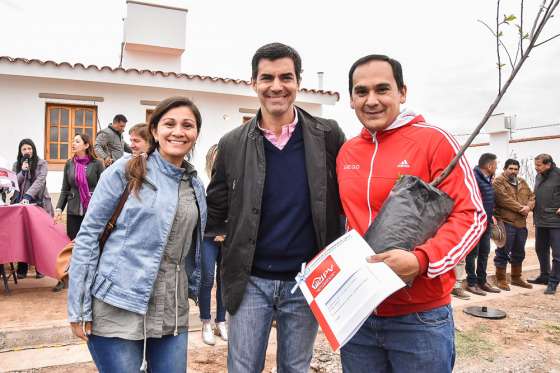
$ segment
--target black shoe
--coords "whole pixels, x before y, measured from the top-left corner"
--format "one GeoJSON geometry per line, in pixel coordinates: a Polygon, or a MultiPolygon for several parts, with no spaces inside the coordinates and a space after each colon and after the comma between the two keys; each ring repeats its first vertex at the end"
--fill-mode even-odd
{"type": "Polygon", "coordinates": [[[558,283],[548,283],[548,285],[545,291],[544,290],[544,294],[550,295],[554,295],[555,294],[557,289],[558,283]]]}
{"type": "Polygon", "coordinates": [[[62,290],[66,287],[64,283],[65,282],[59,281],[52,290],[54,292],[58,292],[62,290]]]}
{"type": "Polygon", "coordinates": [[[44,277],[44,275],[38,272],[36,272],[35,278],[38,279],[40,279],[44,277]]]}
{"type": "Polygon", "coordinates": [[[17,274],[17,279],[24,279],[28,276],[25,274],[23,274],[17,273],[16,276],[17,274]]]}
{"type": "Polygon", "coordinates": [[[532,284],[536,284],[547,285],[548,283],[548,276],[539,275],[539,276],[533,279],[528,279],[527,282],[532,284]]]}

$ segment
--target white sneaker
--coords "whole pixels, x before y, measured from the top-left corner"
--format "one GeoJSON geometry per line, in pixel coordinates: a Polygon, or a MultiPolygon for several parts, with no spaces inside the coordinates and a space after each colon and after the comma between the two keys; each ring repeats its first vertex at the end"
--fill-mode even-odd
{"type": "Polygon", "coordinates": [[[228,339],[227,327],[225,322],[217,322],[214,329],[214,333],[216,336],[220,336],[222,340],[227,341],[228,339]]]}
{"type": "Polygon", "coordinates": [[[213,332],[211,323],[209,322],[203,322],[202,329],[202,339],[205,344],[209,345],[214,346],[216,342],[215,339],[213,332]]]}

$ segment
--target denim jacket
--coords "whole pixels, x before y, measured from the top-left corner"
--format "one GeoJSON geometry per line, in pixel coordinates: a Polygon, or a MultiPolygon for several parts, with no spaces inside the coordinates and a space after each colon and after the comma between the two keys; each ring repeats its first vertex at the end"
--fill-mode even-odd
{"type": "MultiPolygon", "coordinates": [[[[99,249],[99,237],[115,208],[127,182],[125,175],[125,168],[129,157],[122,157],[103,173],[93,195],[79,233],[76,238],[69,272],[70,276],[68,296],[68,317],[70,322],[92,321],[92,296],[112,305],[135,313],[146,314],[149,301],[177,208],[179,187],[183,171],[163,159],[157,150],[147,159],[147,173],[145,181],[139,192],[138,197],[130,195],[117,220],[115,228],[107,240],[98,265],[99,249]]],[[[199,213],[196,236],[185,263],[188,280],[188,295],[196,301],[198,296],[200,281],[200,253],[207,213],[204,186],[198,176],[192,176],[191,181],[196,197],[199,213]]]]}

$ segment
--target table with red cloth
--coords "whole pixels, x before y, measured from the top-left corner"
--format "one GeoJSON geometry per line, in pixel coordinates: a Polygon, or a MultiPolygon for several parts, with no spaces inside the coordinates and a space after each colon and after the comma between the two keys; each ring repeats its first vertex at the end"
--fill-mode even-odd
{"type": "Polygon", "coordinates": [[[55,266],[57,255],[60,251],[70,240],[65,231],[64,225],[55,223],[54,219],[43,209],[35,205],[20,205],[0,206],[0,264],[15,262],[24,262],[35,266],[38,271],[50,277],[56,278],[55,266]]]}

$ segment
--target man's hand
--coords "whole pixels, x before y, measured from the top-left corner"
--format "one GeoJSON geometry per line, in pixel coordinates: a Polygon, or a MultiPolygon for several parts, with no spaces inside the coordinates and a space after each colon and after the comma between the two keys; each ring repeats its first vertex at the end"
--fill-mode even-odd
{"type": "Polygon", "coordinates": [[[106,167],[110,166],[113,162],[112,158],[111,157],[107,157],[109,158],[104,159],[104,163],[105,167],[106,167]]]}
{"type": "Polygon", "coordinates": [[[560,215],[560,207],[556,212],[556,214],[560,215]]]}
{"type": "Polygon", "coordinates": [[[70,324],[73,335],[87,342],[88,341],[88,337],[91,333],[92,327],[92,323],[90,322],[84,322],[86,323],[78,322],[71,322],[70,324]]]}
{"type": "Polygon", "coordinates": [[[367,258],[367,261],[371,263],[382,262],[386,264],[406,283],[412,282],[419,273],[420,265],[415,255],[411,252],[400,249],[393,249],[383,253],[374,255],[367,258]]]}
{"type": "Polygon", "coordinates": [[[522,215],[527,216],[530,211],[530,210],[529,206],[523,206],[520,211],[519,211],[522,215]]]}
{"type": "Polygon", "coordinates": [[[224,243],[225,237],[224,235],[217,235],[216,237],[215,235],[214,242],[222,243],[223,241],[224,243]]]}
{"type": "Polygon", "coordinates": [[[26,194],[22,197],[21,204],[28,205],[33,202],[33,198],[30,195],[26,194]]]}

